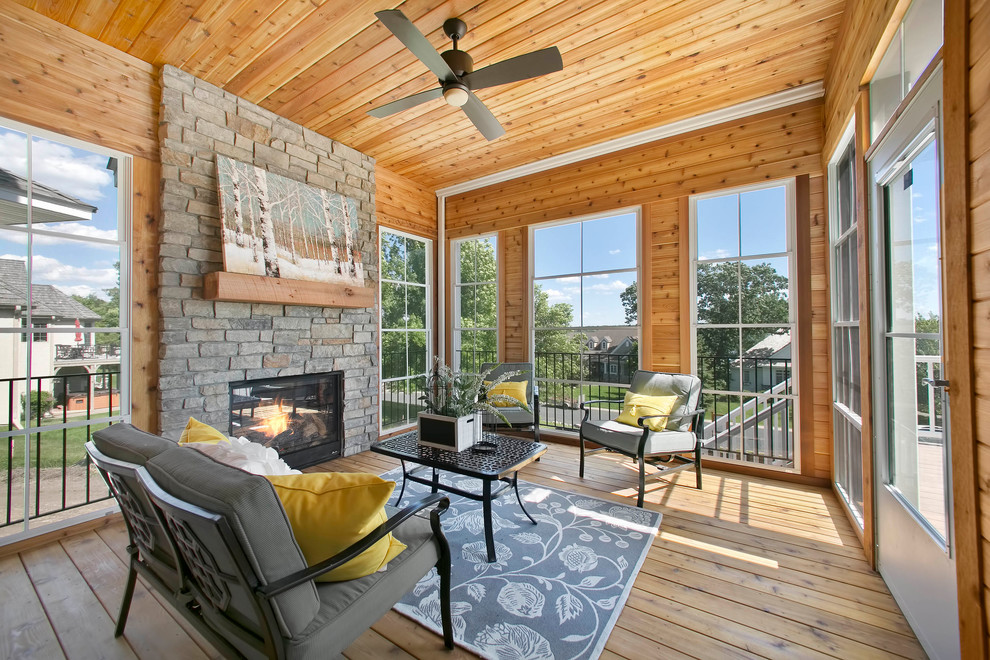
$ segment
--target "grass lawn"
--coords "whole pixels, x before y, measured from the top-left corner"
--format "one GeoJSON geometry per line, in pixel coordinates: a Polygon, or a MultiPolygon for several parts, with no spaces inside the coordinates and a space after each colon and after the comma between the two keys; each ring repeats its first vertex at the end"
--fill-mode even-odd
{"type": "MultiPolygon", "coordinates": [[[[85,459],[84,445],[94,431],[106,425],[99,424],[94,426],[40,432],[40,468],[59,467],[63,466],[63,443],[65,448],[65,463],[70,466],[85,459]]],[[[13,458],[12,469],[22,468],[24,464],[24,445],[22,436],[7,439],[13,448],[13,458]]],[[[31,457],[31,467],[36,467],[38,463],[38,433],[32,433],[30,437],[31,457]]],[[[5,450],[0,457],[0,469],[7,470],[8,454],[5,450]]],[[[107,412],[92,415],[92,420],[108,417],[107,412]]],[[[50,424],[61,424],[61,418],[56,421],[44,420],[50,424]]]]}

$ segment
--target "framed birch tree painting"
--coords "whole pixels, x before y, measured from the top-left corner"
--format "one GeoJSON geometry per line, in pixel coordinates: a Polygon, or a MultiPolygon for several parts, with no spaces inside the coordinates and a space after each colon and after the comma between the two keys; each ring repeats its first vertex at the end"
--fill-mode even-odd
{"type": "Polygon", "coordinates": [[[364,276],[360,252],[355,244],[358,234],[357,201],[334,192],[312,186],[218,154],[216,158],[219,202],[221,215],[224,268],[229,272],[302,280],[363,285],[364,276]]]}

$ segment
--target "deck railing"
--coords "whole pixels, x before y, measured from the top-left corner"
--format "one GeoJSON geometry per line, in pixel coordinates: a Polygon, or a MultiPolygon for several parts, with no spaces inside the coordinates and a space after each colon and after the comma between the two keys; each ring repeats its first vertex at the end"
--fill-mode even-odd
{"type": "Polygon", "coordinates": [[[3,513],[0,517],[0,529],[24,523],[25,515],[31,519],[43,518],[110,499],[110,495],[103,481],[92,466],[83,446],[96,430],[104,427],[115,417],[119,420],[118,395],[120,373],[107,371],[89,374],[74,374],[68,377],[48,376],[31,378],[30,393],[24,391],[28,382],[23,378],[0,379],[1,434],[6,447],[2,461],[3,513]],[[80,410],[71,411],[66,402],[86,400],[80,410]]]}
{"type": "Polygon", "coordinates": [[[115,360],[119,360],[121,353],[121,347],[114,345],[97,345],[57,344],[55,347],[55,361],[115,360]]]}

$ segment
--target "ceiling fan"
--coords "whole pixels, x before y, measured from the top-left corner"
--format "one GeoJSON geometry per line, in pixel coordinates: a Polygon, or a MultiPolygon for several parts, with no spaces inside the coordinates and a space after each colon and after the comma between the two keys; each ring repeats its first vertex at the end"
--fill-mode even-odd
{"type": "Polygon", "coordinates": [[[473,90],[519,81],[562,70],[563,64],[558,48],[552,47],[522,55],[474,71],[473,60],[467,52],[458,49],[457,42],[466,35],[468,25],[456,17],[443,22],[443,32],[453,40],[453,49],[438,54],[426,38],[400,10],[383,10],[374,15],[419,59],[438,77],[441,86],[394,101],[369,111],[369,115],[380,118],[414,107],[428,101],[442,97],[449,105],[461,108],[487,140],[493,140],[504,134],[505,130],[487,107],[473,94],[473,90]]]}

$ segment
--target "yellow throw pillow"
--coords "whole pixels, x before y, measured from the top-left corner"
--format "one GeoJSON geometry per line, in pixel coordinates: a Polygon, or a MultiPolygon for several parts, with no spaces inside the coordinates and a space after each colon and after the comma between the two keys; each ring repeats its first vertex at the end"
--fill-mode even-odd
{"type": "MultiPolygon", "coordinates": [[[[527,391],[528,381],[522,381],[516,382],[510,381],[506,381],[491,388],[488,392],[488,396],[501,395],[511,397],[524,404],[527,404],[527,391]]],[[[519,404],[508,402],[492,402],[493,407],[517,407],[519,404]]],[[[484,381],[484,385],[488,387],[492,381],[484,381]]]]}
{"type": "MultiPolygon", "coordinates": [[[[267,477],[273,484],[286,512],[296,540],[310,567],[349,547],[388,519],[384,509],[396,483],[384,480],[374,474],[327,472],[267,477]]],[[[329,582],[351,580],[371,574],[379,570],[407,547],[389,534],[349,562],[319,577],[316,581],[329,582]]]]}
{"type": "Polygon", "coordinates": [[[191,417],[190,417],[185,428],[180,437],[178,444],[182,445],[194,443],[201,443],[216,444],[220,442],[230,443],[230,441],[228,437],[216,429],[191,417]]]}
{"type": "MultiPolygon", "coordinates": [[[[655,415],[669,415],[678,402],[679,396],[675,395],[665,396],[650,396],[626,391],[622,412],[616,419],[617,422],[640,428],[637,422],[640,417],[655,415]]],[[[664,430],[668,421],[665,416],[646,420],[644,423],[647,428],[658,432],[664,430]]]]}

